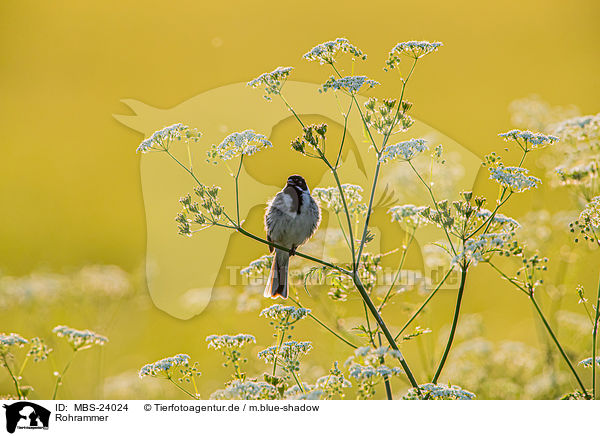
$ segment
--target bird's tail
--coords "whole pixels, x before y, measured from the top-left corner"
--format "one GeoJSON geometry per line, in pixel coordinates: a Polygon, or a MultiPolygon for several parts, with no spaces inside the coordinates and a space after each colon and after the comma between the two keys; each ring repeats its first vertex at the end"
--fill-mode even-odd
{"type": "Polygon", "coordinates": [[[276,298],[280,295],[285,300],[288,296],[288,276],[289,254],[288,252],[282,250],[276,249],[272,264],[269,278],[263,295],[266,297],[276,298]]]}

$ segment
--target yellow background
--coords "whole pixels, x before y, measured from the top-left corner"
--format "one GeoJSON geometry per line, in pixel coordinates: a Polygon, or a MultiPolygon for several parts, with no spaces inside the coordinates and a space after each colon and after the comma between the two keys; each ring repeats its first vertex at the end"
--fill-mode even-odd
{"type": "MultiPolygon", "coordinates": [[[[139,169],[139,157],[134,151],[143,136],[117,122],[112,115],[129,111],[119,100],[130,97],[166,109],[205,91],[227,84],[246,81],[279,65],[295,65],[294,80],[317,83],[324,81],[320,67],[301,61],[301,55],[317,43],[340,36],[348,38],[370,55],[363,72],[374,79],[385,79],[381,67],[389,49],[401,40],[424,39],[443,41],[444,46],[412,79],[408,98],[415,103],[413,115],[480,156],[501,146],[496,134],[511,128],[507,106],[512,100],[534,93],[553,104],[576,104],[584,114],[597,112],[600,98],[599,9],[597,1],[527,1],[487,2],[476,1],[400,2],[226,2],[180,1],[158,2],[108,1],[99,2],[2,0],[0,10],[0,270],[17,276],[41,267],[62,270],[88,263],[118,264],[130,272],[140,267],[144,257],[146,232],[139,169]]],[[[109,351],[118,364],[115,371],[180,351],[170,337],[187,332],[200,321],[185,323],[156,313],[157,321],[134,332],[152,352],[119,361],[124,345],[109,351]]],[[[512,318],[530,309],[524,306],[517,313],[489,313],[496,326],[519,323],[512,318]]],[[[14,320],[9,326],[0,320],[0,331],[22,329],[27,334],[27,322],[14,320]]],[[[390,84],[372,92],[382,98],[398,90],[390,84]]],[[[489,305],[489,296],[478,294],[478,306],[465,306],[478,310],[489,305]]],[[[484,283],[478,271],[473,272],[473,283],[484,283]]],[[[226,326],[236,330],[236,322],[225,320],[226,326]]],[[[71,392],[89,394],[81,386],[71,392]]],[[[448,317],[453,297],[447,296],[448,317]]],[[[499,338],[507,331],[497,330],[499,338]]]]}
{"type": "MultiPolygon", "coordinates": [[[[410,39],[441,40],[445,45],[411,81],[409,97],[415,104],[413,115],[480,155],[497,145],[495,134],[510,128],[507,106],[511,100],[535,93],[554,104],[576,104],[585,113],[596,113],[600,97],[599,12],[597,1],[511,1],[499,3],[470,1],[408,2],[227,2],[181,1],[159,2],[109,1],[100,2],[3,0],[0,4],[0,198],[2,210],[0,217],[0,265],[8,273],[24,273],[40,265],[59,267],[87,262],[115,263],[133,269],[143,258],[145,240],[144,215],[139,180],[139,156],[132,152],[142,138],[113,119],[111,114],[125,111],[120,99],[135,98],[157,107],[170,107],[202,92],[226,84],[245,81],[277,65],[296,65],[295,80],[321,83],[323,74],[318,67],[301,61],[300,56],[316,43],[344,35],[371,56],[364,72],[376,79],[384,74],[380,69],[388,50],[398,41],[410,39]]],[[[373,94],[387,95],[384,87],[373,94]]]]}

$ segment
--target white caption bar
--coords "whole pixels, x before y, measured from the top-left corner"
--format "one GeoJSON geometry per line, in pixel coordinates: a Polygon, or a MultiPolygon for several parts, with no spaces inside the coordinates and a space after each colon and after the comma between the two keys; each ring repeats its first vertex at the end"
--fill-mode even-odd
{"type": "Polygon", "coordinates": [[[143,431],[143,435],[168,434],[189,431],[193,434],[221,435],[238,434],[242,435],[267,434],[291,436],[310,433],[362,435],[387,433],[424,435],[515,434],[573,434],[592,430],[600,409],[600,402],[586,401],[547,401],[543,402],[523,401],[270,401],[150,401],[1,401],[0,434],[37,435],[33,430],[44,430],[43,435],[117,435],[143,431]]]}

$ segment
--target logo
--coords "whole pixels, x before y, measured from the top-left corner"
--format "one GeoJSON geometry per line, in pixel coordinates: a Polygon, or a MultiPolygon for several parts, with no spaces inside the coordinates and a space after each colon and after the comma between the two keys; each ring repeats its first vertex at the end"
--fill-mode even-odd
{"type": "Polygon", "coordinates": [[[6,417],[6,428],[9,433],[14,433],[16,429],[48,429],[51,412],[45,408],[34,403],[25,401],[21,401],[8,405],[4,405],[6,417]]]}

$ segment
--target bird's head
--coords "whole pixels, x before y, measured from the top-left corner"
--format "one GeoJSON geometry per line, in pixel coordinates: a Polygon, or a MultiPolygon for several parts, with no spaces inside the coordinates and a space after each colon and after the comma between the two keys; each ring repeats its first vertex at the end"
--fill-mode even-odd
{"type": "Polygon", "coordinates": [[[287,181],[287,185],[290,186],[294,186],[298,188],[303,191],[307,191],[308,189],[305,179],[302,176],[298,175],[292,175],[288,177],[287,181]]]}

